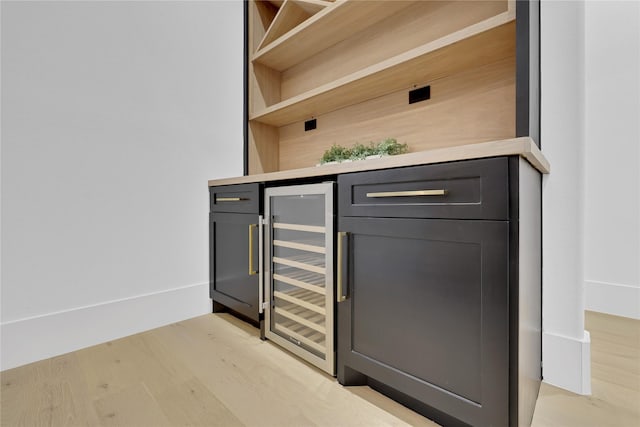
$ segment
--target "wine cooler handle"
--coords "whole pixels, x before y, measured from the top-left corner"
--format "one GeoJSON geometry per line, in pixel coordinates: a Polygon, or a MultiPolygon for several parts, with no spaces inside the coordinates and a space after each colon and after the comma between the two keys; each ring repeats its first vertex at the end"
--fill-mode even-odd
{"type": "Polygon", "coordinates": [[[263,313],[264,287],[263,264],[264,262],[263,257],[263,217],[264,216],[260,215],[258,221],[258,242],[259,246],[258,250],[259,254],[258,267],[258,292],[259,296],[258,301],[259,313],[263,313]]]}
{"type": "Polygon", "coordinates": [[[342,302],[346,300],[348,296],[347,287],[347,282],[348,274],[347,270],[348,264],[348,243],[349,241],[347,232],[338,232],[337,247],[337,302],[342,302]]]}
{"type": "Polygon", "coordinates": [[[258,271],[254,270],[253,255],[254,242],[253,237],[253,231],[257,226],[257,224],[249,224],[249,233],[248,240],[249,238],[248,260],[249,265],[248,268],[248,272],[250,276],[258,273],[258,271]]]}

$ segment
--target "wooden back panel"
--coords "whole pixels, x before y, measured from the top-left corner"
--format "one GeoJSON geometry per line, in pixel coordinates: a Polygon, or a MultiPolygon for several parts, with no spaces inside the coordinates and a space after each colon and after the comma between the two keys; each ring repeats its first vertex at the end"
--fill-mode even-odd
{"type": "Polygon", "coordinates": [[[334,143],[349,146],[358,143],[367,144],[371,141],[378,141],[390,137],[396,138],[401,143],[407,143],[411,152],[435,148],[469,144],[515,137],[515,56],[510,56],[499,62],[429,82],[431,93],[431,100],[408,105],[406,91],[400,91],[318,117],[316,130],[305,132],[302,122],[280,127],[279,162],[280,170],[284,170],[312,166],[318,163],[324,151],[334,143]]]}

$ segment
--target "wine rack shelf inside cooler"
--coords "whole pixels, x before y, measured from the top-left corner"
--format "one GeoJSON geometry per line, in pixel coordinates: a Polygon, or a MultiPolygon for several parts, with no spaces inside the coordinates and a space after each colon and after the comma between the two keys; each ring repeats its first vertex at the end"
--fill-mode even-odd
{"type": "Polygon", "coordinates": [[[323,357],[327,350],[326,345],[326,320],[325,299],[323,295],[303,289],[294,289],[287,292],[274,291],[274,302],[273,313],[275,314],[274,329],[285,335],[299,345],[306,346],[323,357]]]}
{"type": "Polygon", "coordinates": [[[322,356],[326,353],[326,325],[325,294],[326,272],[324,239],[325,227],[299,224],[274,223],[274,255],[272,259],[274,266],[273,308],[274,318],[274,329],[282,333],[298,345],[305,346],[322,356]],[[287,239],[277,233],[281,230],[289,230],[296,231],[296,238],[287,239]],[[286,254],[280,255],[279,250],[286,251],[286,254]]]}

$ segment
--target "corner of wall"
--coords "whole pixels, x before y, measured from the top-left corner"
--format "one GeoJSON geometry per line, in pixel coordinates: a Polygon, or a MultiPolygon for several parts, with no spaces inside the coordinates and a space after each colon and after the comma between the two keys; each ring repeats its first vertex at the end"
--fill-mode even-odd
{"type": "Polygon", "coordinates": [[[543,350],[547,356],[544,361],[543,370],[543,381],[549,384],[583,395],[591,395],[591,366],[590,335],[588,331],[584,331],[582,339],[577,339],[548,332],[543,332],[543,350]]]}

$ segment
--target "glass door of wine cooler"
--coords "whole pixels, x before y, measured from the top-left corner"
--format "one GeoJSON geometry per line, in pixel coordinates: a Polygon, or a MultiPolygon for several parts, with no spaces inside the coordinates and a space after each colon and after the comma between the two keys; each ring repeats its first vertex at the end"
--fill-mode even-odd
{"type": "Polygon", "coordinates": [[[334,291],[333,275],[333,192],[334,182],[307,185],[271,188],[265,190],[266,251],[265,274],[266,285],[265,336],[297,355],[333,375],[335,371],[334,319],[333,300],[334,291]]]}

